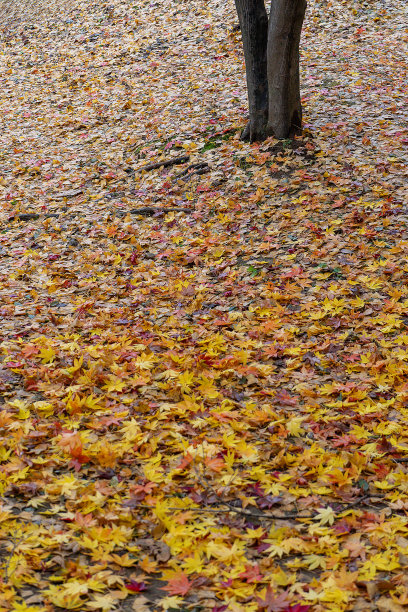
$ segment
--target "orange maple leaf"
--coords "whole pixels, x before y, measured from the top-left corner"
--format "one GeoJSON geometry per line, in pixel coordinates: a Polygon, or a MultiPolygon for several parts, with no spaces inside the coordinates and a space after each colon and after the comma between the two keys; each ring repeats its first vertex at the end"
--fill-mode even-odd
{"type": "Polygon", "coordinates": [[[0,426],[1,428],[5,428],[12,423],[12,420],[11,415],[10,415],[4,411],[3,410],[0,414],[0,426]]]}
{"type": "Polygon", "coordinates": [[[181,460],[179,464],[177,465],[177,469],[184,470],[193,460],[193,458],[191,454],[189,453],[187,453],[181,460]]]}
{"type": "Polygon", "coordinates": [[[187,575],[183,572],[178,572],[170,579],[164,589],[172,595],[180,595],[184,596],[188,593],[192,586],[192,583],[188,579],[187,575]]]}
{"type": "Polygon", "coordinates": [[[25,357],[28,358],[39,353],[40,351],[37,346],[36,346],[32,344],[27,344],[20,353],[25,357]]]}
{"type": "Polygon", "coordinates": [[[139,564],[139,568],[141,569],[145,572],[149,574],[155,571],[157,566],[157,562],[153,561],[150,560],[148,556],[145,556],[139,564]]]}
{"type": "Polygon", "coordinates": [[[225,466],[225,461],[220,457],[214,457],[212,458],[205,458],[205,465],[211,469],[216,472],[220,472],[225,466]]]}
{"type": "Polygon", "coordinates": [[[70,455],[72,459],[70,465],[74,467],[77,472],[83,463],[87,463],[89,461],[89,457],[83,453],[83,446],[81,438],[78,432],[66,432],[62,434],[59,445],[66,453],[70,455]]]}

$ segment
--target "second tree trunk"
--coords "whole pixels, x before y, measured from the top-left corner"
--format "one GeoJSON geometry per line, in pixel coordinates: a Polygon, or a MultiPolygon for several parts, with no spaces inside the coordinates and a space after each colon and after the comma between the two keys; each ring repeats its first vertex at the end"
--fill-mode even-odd
{"type": "Polygon", "coordinates": [[[301,33],[306,7],[306,0],[272,0],[269,21],[267,56],[267,70],[269,98],[268,129],[278,138],[288,138],[301,130],[302,114],[300,95],[299,60],[299,48],[301,33]]]}
{"type": "Polygon", "coordinates": [[[249,112],[249,121],[242,137],[252,141],[262,140],[271,135],[281,138],[290,137],[301,130],[302,113],[300,97],[299,62],[299,46],[306,5],[306,0],[271,0],[269,23],[263,0],[235,0],[241,28],[245,60],[248,92],[249,112]]]}

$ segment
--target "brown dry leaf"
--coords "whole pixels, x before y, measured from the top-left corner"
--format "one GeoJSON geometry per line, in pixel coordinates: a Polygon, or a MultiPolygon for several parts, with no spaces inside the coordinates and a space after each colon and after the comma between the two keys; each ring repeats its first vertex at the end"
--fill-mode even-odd
{"type": "Polygon", "coordinates": [[[148,599],[142,596],[140,596],[135,599],[132,604],[132,608],[131,608],[133,612],[150,612],[151,608],[148,599]]]}
{"type": "Polygon", "coordinates": [[[388,597],[384,596],[376,600],[375,604],[379,612],[404,612],[405,608],[394,601],[388,597]]]}

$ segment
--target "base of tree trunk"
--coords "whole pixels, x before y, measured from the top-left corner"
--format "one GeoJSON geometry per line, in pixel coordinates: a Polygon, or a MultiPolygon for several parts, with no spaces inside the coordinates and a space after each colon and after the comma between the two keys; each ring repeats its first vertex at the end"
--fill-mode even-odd
{"type": "Polygon", "coordinates": [[[269,136],[273,135],[270,129],[268,128],[266,119],[257,123],[253,121],[249,120],[241,133],[240,140],[244,141],[248,141],[252,143],[256,142],[260,142],[264,140],[269,136]]]}

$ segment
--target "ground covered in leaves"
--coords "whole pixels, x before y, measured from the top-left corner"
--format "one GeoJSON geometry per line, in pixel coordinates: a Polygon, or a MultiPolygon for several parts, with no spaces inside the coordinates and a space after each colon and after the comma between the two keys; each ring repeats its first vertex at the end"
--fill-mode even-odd
{"type": "Polygon", "coordinates": [[[148,0],[64,0],[60,2],[3,2],[1,9],[0,104],[1,290],[0,439],[0,611],[50,612],[54,610],[178,610],[319,612],[343,610],[397,612],[408,607],[408,328],[407,130],[406,107],[408,9],[402,1],[310,0],[302,44],[302,87],[306,128],[300,140],[249,145],[238,140],[247,118],[243,60],[232,0],[148,0]]]}

